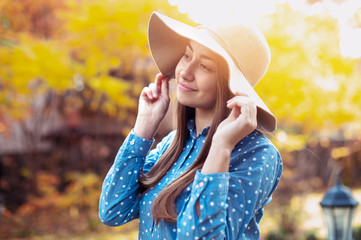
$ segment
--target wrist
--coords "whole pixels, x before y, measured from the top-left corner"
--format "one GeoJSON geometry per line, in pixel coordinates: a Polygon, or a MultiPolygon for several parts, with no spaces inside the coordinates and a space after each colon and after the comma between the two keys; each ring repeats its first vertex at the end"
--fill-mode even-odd
{"type": "Polygon", "coordinates": [[[145,139],[152,140],[154,137],[158,129],[159,125],[159,124],[155,126],[156,125],[152,125],[150,121],[145,119],[141,119],[137,118],[134,128],[134,133],[138,136],[145,139]]]}
{"type": "Polygon", "coordinates": [[[208,155],[201,171],[204,174],[209,174],[221,172],[228,172],[229,170],[229,165],[232,149],[227,147],[222,143],[216,141],[212,141],[212,142],[208,155]]]}
{"type": "Polygon", "coordinates": [[[231,143],[230,143],[228,139],[224,137],[218,136],[215,134],[212,139],[212,143],[211,147],[214,146],[214,148],[219,150],[224,151],[224,153],[231,153],[235,146],[235,144],[231,143]]]}

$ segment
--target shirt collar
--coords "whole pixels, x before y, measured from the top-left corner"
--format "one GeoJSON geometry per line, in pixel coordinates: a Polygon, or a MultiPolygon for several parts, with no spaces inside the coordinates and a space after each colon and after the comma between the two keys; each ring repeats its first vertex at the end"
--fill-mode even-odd
{"type": "MultiPolygon", "coordinates": [[[[196,130],[195,121],[194,119],[190,119],[187,124],[187,127],[189,131],[190,135],[192,138],[196,138],[197,137],[196,135],[197,131],[196,130]]],[[[204,128],[201,133],[200,136],[207,136],[208,132],[210,128],[210,126],[209,126],[205,128],[204,128]]]]}

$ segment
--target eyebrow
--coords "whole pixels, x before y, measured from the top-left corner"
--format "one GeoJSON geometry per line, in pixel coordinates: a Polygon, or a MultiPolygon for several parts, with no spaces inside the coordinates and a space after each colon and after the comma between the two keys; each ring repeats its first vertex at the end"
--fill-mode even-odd
{"type": "MultiPolygon", "coordinates": [[[[215,62],[215,59],[212,58],[206,55],[202,54],[199,56],[204,59],[209,60],[213,62],[215,62]]],[[[189,44],[186,46],[189,47],[192,52],[194,51],[191,45],[189,44]]]]}

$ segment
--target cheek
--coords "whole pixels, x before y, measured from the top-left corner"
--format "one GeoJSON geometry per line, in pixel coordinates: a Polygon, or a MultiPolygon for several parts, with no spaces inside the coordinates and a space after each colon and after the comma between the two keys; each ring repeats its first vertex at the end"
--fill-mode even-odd
{"type": "Polygon", "coordinates": [[[214,89],[210,89],[208,92],[208,97],[209,95],[208,101],[213,102],[213,103],[216,102],[217,95],[217,91],[216,88],[212,88],[214,89]]]}
{"type": "Polygon", "coordinates": [[[203,87],[203,92],[208,100],[208,101],[215,102],[217,97],[217,85],[216,81],[208,81],[203,84],[204,88],[203,87]]]}
{"type": "Polygon", "coordinates": [[[180,66],[182,65],[181,62],[182,61],[179,61],[175,69],[175,77],[177,80],[179,76],[180,74],[180,72],[182,67],[180,66]]]}
{"type": "Polygon", "coordinates": [[[203,88],[206,92],[214,94],[217,92],[217,80],[213,78],[214,79],[210,78],[205,78],[205,82],[204,80],[202,84],[203,86],[203,88]]]}

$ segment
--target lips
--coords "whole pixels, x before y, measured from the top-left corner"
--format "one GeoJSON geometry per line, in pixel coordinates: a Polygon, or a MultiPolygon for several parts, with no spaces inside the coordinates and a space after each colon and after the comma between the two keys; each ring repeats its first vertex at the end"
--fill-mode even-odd
{"type": "Polygon", "coordinates": [[[178,88],[185,92],[192,92],[197,90],[193,88],[184,83],[180,82],[178,84],[178,88]]]}

